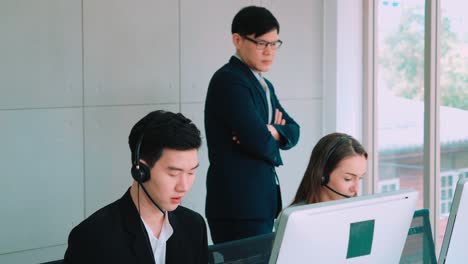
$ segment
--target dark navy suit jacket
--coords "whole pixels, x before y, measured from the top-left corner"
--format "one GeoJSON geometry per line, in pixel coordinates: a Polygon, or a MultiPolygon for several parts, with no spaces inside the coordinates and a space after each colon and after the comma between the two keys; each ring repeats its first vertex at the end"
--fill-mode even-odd
{"type": "MultiPolygon", "coordinates": [[[[74,228],[69,236],[68,246],[64,259],[64,263],[97,263],[154,263],[154,258],[151,252],[148,238],[140,217],[128,190],[123,197],[115,202],[99,210],[74,228]]],[[[169,221],[174,231],[166,245],[166,263],[178,264],[183,263],[206,264],[208,260],[207,237],[205,222],[199,214],[186,208],[180,206],[175,210],[169,213],[169,221]]]]}
{"type": "Polygon", "coordinates": [[[287,150],[295,146],[299,138],[299,126],[288,114],[281,105],[277,98],[271,83],[266,80],[270,93],[272,107],[273,111],[277,108],[283,113],[283,117],[286,121],[286,126],[274,125],[281,136],[281,141],[277,143],[267,128],[268,120],[268,107],[264,90],[255,75],[249,67],[236,57],[231,57],[230,61],[214,74],[209,84],[205,106],[205,128],[210,162],[207,177],[206,217],[210,219],[236,218],[241,219],[273,219],[281,208],[278,208],[278,201],[276,179],[275,166],[283,165],[279,149],[287,150]],[[241,143],[237,145],[232,139],[234,132],[241,143]]]}

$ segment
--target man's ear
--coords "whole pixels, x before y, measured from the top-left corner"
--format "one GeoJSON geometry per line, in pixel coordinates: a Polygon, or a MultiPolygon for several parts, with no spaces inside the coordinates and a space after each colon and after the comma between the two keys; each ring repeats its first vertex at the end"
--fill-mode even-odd
{"type": "Polygon", "coordinates": [[[242,38],[238,33],[234,33],[233,35],[232,33],[232,41],[237,50],[240,49],[242,40],[242,38]]]}

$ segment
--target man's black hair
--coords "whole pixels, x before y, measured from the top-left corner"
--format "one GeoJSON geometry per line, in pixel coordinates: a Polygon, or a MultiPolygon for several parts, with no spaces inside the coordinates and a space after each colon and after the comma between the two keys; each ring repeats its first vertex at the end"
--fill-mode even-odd
{"type": "Polygon", "coordinates": [[[129,137],[129,145],[132,155],[132,163],[134,163],[136,147],[139,141],[141,141],[139,157],[147,163],[150,168],[153,167],[155,162],[161,157],[163,149],[185,150],[198,149],[201,145],[201,137],[199,129],[193,124],[191,120],[179,113],[176,114],[171,112],[161,110],[157,110],[149,113],[135,124],[131,130],[129,137]]]}
{"type": "Polygon", "coordinates": [[[280,28],[279,24],[277,20],[270,11],[263,7],[253,6],[249,6],[241,9],[235,16],[233,20],[231,30],[232,34],[236,33],[242,36],[254,34],[254,38],[255,37],[261,36],[273,30],[277,30],[278,35],[279,34],[280,28]]]}

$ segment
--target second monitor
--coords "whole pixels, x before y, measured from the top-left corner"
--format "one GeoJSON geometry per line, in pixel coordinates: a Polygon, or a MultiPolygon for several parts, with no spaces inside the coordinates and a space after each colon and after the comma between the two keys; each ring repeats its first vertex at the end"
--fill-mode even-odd
{"type": "Polygon", "coordinates": [[[399,191],[395,192],[357,197],[348,199],[293,207],[286,209],[280,218],[271,256],[270,263],[378,263],[382,264],[399,262],[415,208],[418,194],[416,191],[399,191]]]}

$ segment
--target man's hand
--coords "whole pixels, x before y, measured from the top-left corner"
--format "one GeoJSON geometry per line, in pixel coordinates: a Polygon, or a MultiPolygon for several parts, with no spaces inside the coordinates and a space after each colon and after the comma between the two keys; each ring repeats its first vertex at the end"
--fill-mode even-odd
{"type": "Polygon", "coordinates": [[[278,110],[280,109],[275,109],[275,115],[274,124],[279,125],[284,125],[286,124],[286,120],[282,118],[282,112],[278,110]]]}
{"type": "Polygon", "coordinates": [[[267,128],[275,140],[278,141],[280,140],[280,135],[276,129],[273,125],[268,124],[267,127],[267,128]]]}
{"type": "MultiPolygon", "coordinates": [[[[286,120],[282,118],[282,112],[278,110],[280,109],[275,109],[275,116],[274,123],[272,124],[279,125],[284,125],[286,124],[286,120]]],[[[267,128],[270,132],[273,137],[276,141],[280,141],[281,140],[281,136],[273,125],[267,124],[267,128]]]]}

